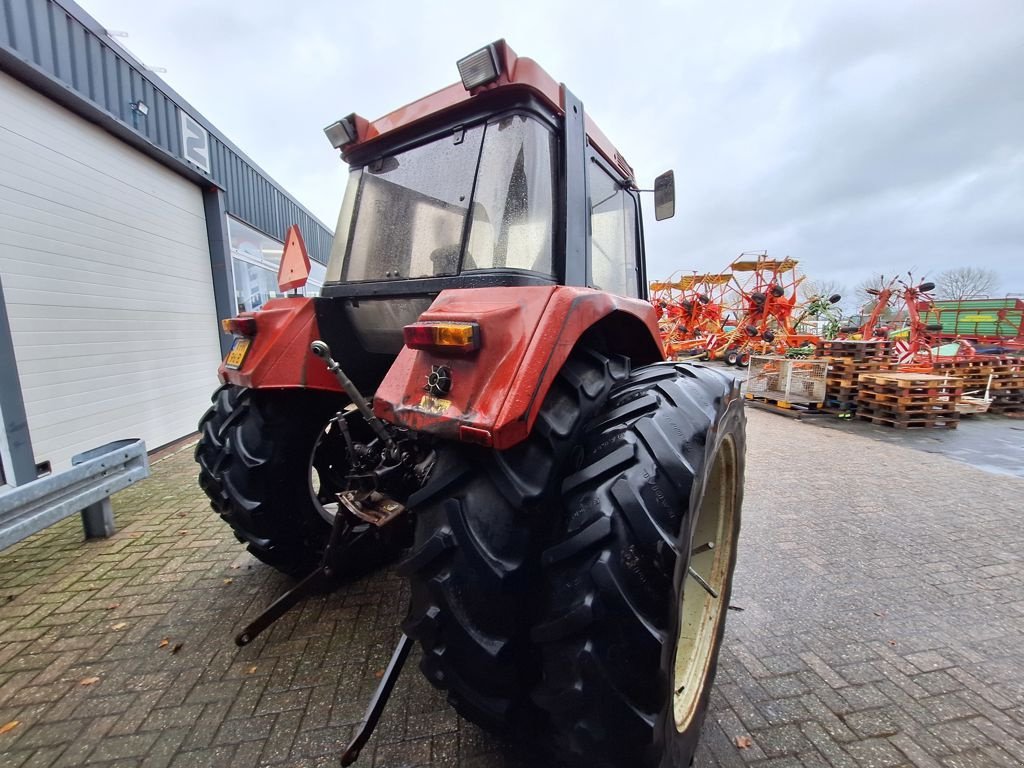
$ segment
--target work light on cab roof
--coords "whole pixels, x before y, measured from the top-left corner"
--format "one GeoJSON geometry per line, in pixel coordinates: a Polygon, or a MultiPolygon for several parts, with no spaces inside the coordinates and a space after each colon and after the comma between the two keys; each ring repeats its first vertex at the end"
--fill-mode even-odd
{"type": "MultiPolygon", "coordinates": [[[[502,72],[499,48],[504,50],[505,46],[504,41],[498,41],[480,49],[459,60],[457,65],[463,87],[468,91],[487,85],[498,79],[502,72]]],[[[332,147],[340,149],[359,140],[359,122],[366,122],[353,113],[327,126],[324,131],[332,147]]]]}
{"type": "Polygon", "coordinates": [[[500,74],[499,61],[495,46],[491,44],[459,60],[457,64],[463,86],[469,91],[489,83],[497,79],[500,74]]]}

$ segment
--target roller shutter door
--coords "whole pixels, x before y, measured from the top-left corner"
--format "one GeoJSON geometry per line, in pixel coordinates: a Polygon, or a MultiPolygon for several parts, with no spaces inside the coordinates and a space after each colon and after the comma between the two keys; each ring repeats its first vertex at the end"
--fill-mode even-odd
{"type": "Polygon", "coordinates": [[[73,454],[119,438],[142,437],[150,450],[191,433],[215,385],[220,352],[204,210],[199,187],[7,75],[0,73],[0,268],[36,461],[49,460],[56,471],[68,467],[73,454]]]}

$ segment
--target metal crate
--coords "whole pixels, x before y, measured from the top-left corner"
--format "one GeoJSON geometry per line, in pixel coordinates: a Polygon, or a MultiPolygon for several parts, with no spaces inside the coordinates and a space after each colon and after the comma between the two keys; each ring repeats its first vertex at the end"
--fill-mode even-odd
{"type": "Polygon", "coordinates": [[[743,392],[749,397],[790,403],[811,404],[820,404],[824,402],[825,396],[826,376],[828,365],[826,360],[818,358],[796,359],[779,356],[751,356],[747,377],[743,392]]]}

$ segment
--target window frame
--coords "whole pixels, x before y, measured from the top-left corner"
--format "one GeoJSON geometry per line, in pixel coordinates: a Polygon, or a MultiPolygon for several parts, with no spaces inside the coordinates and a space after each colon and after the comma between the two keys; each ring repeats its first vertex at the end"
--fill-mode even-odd
{"type": "Polygon", "coordinates": [[[515,106],[487,117],[484,121],[484,136],[482,140],[467,213],[460,252],[458,276],[479,274],[497,271],[516,273],[557,280],[564,269],[564,254],[559,256],[562,237],[562,219],[564,215],[564,185],[561,172],[562,152],[557,126],[546,116],[522,106],[515,106]],[[551,266],[548,272],[509,266],[479,268],[465,270],[464,264],[473,222],[472,210],[476,202],[477,186],[480,175],[480,169],[487,140],[487,132],[491,125],[507,118],[516,116],[523,116],[534,121],[547,131],[549,139],[553,139],[550,144],[551,184],[552,197],[550,209],[551,220],[550,241],[551,266]]]}
{"type": "MultiPolygon", "coordinates": [[[[637,192],[619,171],[591,146],[588,140],[586,160],[586,196],[587,200],[586,213],[587,227],[586,250],[586,286],[598,290],[604,289],[595,288],[593,274],[593,231],[592,226],[593,202],[590,178],[592,164],[597,166],[613,180],[632,202],[632,211],[634,216],[633,239],[634,257],[636,277],[636,295],[628,298],[646,299],[648,294],[646,288],[646,265],[643,247],[642,215],[637,192]]],[[[623,210],[628,210],[624,205],[623,210]]]]}
{"type": "Polygon", "coordinates": [[[349,226],[341,271],[341,279],[335,284],[354,285],[382,282],[430,279],[430,277],[455,278],[461,274],[471,209],[475,196],[476,182],[486,134],[488,119],[484,118],[475,121],[459,125],[431,136],[421,141],[401,147],[391,152],[385,152],[358,166],[350,167],[349,174],[357,170],[360,176],[353,205],[353,214],[349,226]],[[483,132],[477,152],[472,180],[469,189],[468,205],[463,219],[458,266],[458,271],[452,275],[442,275],[384,279],[377,276],[359,279],[351,279],[347,276],[351,268],[351,251],[363,209],[361,205],[365,187],[364,182],[368,166],[378,159],[406,153],[437,142],[447,138],[453,142],[457,135],[462,134],[459,143],[463,142],[465,132],[481,127],[483,132]]]}
{"type": "Polygon", "coordinates": [[[449,124],[424,134],[412,141],[394,142],[374,153],[351,163],[346,176],[358,171],[360,176],[353,204],[353,215],[348,228],[340,279],[336,281],[325,281],[321,296],[347,295],[347,291],[336,289],[342,286],[394,285],[402,293],[408,292],[402,286],[415,290],[420,281],[441,280],[457,281],[465,277],[483,277],[490,275],[521,275],[532,282],[535,278],[548,284],[561,282],[564,271],[564,254],[562,248],[565,211],[565,184],[561,169],[564,150],[557,118],[528,101],[493,112],[484,111],[454,125],[449,124]],[[370,164],[379,158],[401,154],[472,129],[480,126],[485,130],[477,155],[460,245],[458,272],[453,275],[385,280],[376,277],[357,280],[348,280],[349,259],[360,215],[364,187],[362,175],[370,164]],[[490,124],[515,115],[524,116],[538,123],[554,137],[551,154],[553,187],[552,224],[552,267],[550,273],[514,267],[489,268],[464,270],[464,263],[472,219],[472,207],[475,201],[481,160],[487,138],[486,133],[490,124]]]}

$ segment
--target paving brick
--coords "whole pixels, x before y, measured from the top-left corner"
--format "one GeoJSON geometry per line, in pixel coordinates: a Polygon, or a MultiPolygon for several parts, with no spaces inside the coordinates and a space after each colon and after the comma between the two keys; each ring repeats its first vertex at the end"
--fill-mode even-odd
{"type": "Polygon", "coordinates": [[[37,750],[23,763],[23,768],[49,768],[61,764],[61,758],[66,752],[65,748],[60,746],[54,746],[52,747],[44,747],[37,750]]]}
{"type": "MultiPolygon", "coordinates": [[[[142,762],[138,764],[140,768],[166,768],[171,765],[190,730],[186,727],[165,727],[160,732],[156,741],[146,755],[142,762]]],[[[256,765],[255,760],[248,765],[256,765]]]]}
{"type": "MultiPolygon", "coordinates": [[[[695,768],[739,768],[747,765],[813,768],[1018,766],[1024,763],[1024,643],[1024,559],[1013,536],[1024,480],[991,475],[929,454],[752,412],[744,522],[732,601],[745,611],[730,611],[719,672],[695,768]],[[839,485],[829,475],[835,466],[861,481],[839,485]],[[905,494],[906,476],[921,478],[912,496],[905,494]],[[737,749],[738,734],[752,737],[750,749],[737,749]]],[[[18,731],[0,736],[0,768],[80,766],[331,766],[359,720],[394,645],[409,591],[391,569],[309,600],[254,643],[240,650],[232,644],[232,632],[289,586],[289,581],[245,555],[199,493],[189,449],[155,462],[152,478],[114,497],[120,530],[112,539],[82,543],[77,520],[66,520],[0,554],[0,718],[24,721],[18,731]],[[162,638],[185,644],[177,655],[158,647],[162,638]],[[78,686],[78,679],[100,675],[95,686],[78,686]]],[[[410,663],[362,760],[368,765],[479,768],[543,767],[546,761],[462,721],[410,663]]]]}
{"type": "Polygon", "coordinates": [[[156,742],[159,734],[134,734],[122,736],[112,736],[103,740],[89,756],[88,763],[101,762],[127,758],[132,758],[144,756],[156,742]]]}
{"type": "Polygon", "coordinates": [[[201,715],[204,708],[203,704],[193,704],[173,707],[164,707],[150,711],[137,730],[141,732],[156,730],[161,731],[169,728],[184,727],[190,727],[194,725],[201,715]]]}
{"type": "Polygon", "coordinates": [[[894,735],[901,731],[895,711],[894,706],[851,713],[845,717],[845,722],[859,737],[864,738],[894,735]]]}
{"type": "Polygon", "coordinates": [[[766,729],[754,733],[758,744],[767,756],[771,757],[786,756],[794,756],[799,753],[810,749],[811,745],[807,740],[798,726],[790,724],[766,729]]]}
{"type": "Polygon", "coordinates": [[[846,744],[846,750],[862,768],[888,768],[892,766],[899,766],[905,762],[905,756],[885,739],[870,739],[846,744]]]}

